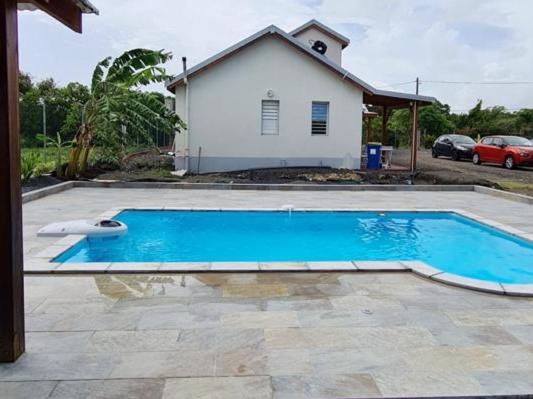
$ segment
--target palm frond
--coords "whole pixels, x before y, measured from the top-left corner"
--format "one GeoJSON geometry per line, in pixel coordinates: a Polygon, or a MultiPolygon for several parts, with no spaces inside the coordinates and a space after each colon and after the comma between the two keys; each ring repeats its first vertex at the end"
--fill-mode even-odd
{"type": "Polygon", "coordinates": [[[145,70],[149,71],[143,75],[145,83],[139,81],[139,84],[145,84],[153,82],[159,75],[166,75],[163,68],[154,68],[159,65],[164,64],[172,58],[172,54],[161,50],[140,49],[131,50],[116,58],[109,69],[108,76],[108,80],[118,82],[122,82],[131,86],[131,78],[136,74],[145,70]]]}
{"type": "Polygon", "coordinates": [[[93,92],[100,82],[102,82],[105,71],[109,66],[111,61],[112,57],[106,57],[106,58],[99,62],[96,66],[93,72],[91,83],[91,92],[92,90],[93,92]]]}

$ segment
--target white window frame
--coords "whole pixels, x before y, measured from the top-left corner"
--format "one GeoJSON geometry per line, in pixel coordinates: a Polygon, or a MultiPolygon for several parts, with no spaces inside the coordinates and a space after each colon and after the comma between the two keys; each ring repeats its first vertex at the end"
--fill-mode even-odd
{"type": "Polygon", "coordinates": [[[329,131],[330,109],[330,102],[328,101],[312,101],[311,106],[311,135],[314,136],[327,136],[329,135],[329,131]],[[325,133],[313,133],[313,105],[315,104],[319,104],[326,105],[326,129],[325,133]]]}
{"type": "Polygon", "coordinates": [[[273,100],[267,99],[269,100],[262,100],[261,103],[261,135],[268,136],[279,136],[280,116],[280,101],[278,100],[273,100]],[[273,103],[277,104],[277,118],[276,131],[274,132],[265,132],[265,116],[264,114],[265,104],[269,103],[273,104],[273,103]]]}

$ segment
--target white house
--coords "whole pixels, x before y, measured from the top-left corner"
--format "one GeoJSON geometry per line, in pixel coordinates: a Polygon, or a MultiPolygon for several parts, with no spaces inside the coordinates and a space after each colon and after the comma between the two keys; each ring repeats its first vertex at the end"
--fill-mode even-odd
{"type": "Polygon", "coordinates": [[[288,34],[273,24],[188,70],[184,65],[184,72],[168,83],[166,88],[174,93],[176,111],[187,124],[187,129],[175,136],[176,168],[203,172],[236,170],[267,167],[304,166],[327,166],[342,168],[359,169],[361,162],[363,104],[382,105],[385,116],[391,107],[410,107],[434,102],[432,97],[378,90],[342,68],[342,50],[349,45],[349,39],[317,21],[312,20],[288,34]]]}

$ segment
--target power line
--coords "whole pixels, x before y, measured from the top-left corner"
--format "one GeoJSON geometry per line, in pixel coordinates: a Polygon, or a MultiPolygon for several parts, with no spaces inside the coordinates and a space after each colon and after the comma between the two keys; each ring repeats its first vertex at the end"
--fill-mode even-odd
{"type": "MultiPolygon", "coordinates": [[[[503,112],[514,112],[519,111],[523,109],[527,109],[527,107],[523,107],[521,108],[513,108],[515,109],[508,108],[504,108],[503,112]]],[[[472,108],[470,109],[450,109],[450,112],[468,112],[472,110],[472,108]]],[[[493,107],[488,107],[483,110],[491,110],[489,109],[493,107]]]]}
{"type": "MultiPolygon", "coordinates": [[[[468,85],[533,85],[533,81],[456,81],[434,80],[420,80],[419,83],[441,84],[468,85]]],[[[377,88],[379,89],[392,87],[401,86],[409,84],[416,83],[416,80],[410,81],[395,83],[382,86],[377,88]]]]}
{"type": "Polygon", "coordinates": [[[456,84],[479,85],[526,85],[533,84],[533,81],[476,81],[453,81],[431,80],[422,80],[421,83],[447,84],[456,84]]]}

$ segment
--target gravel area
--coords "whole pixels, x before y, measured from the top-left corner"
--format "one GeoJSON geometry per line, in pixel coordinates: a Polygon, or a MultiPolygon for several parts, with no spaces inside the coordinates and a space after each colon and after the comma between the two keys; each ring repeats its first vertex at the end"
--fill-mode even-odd
{"type": "MultiPolygon", "coordinates": [[[[421,150],[418,155],[418,167],[420,171],[417,181],[423,180],[426,183],[451,184],[477,184],[490,186],[524,194],[533,195],[533,168],[517,168],[512,170],[508,170],[498,165],[474,165],[470,160],[454,161],[448,158],[441,157],[436,159],[432,158],[430,150],[421,150]]],[[[402,165],[408,164],[409,154],[408,150],[399,150],[394,153],[393,162],[402,165]]]]}

